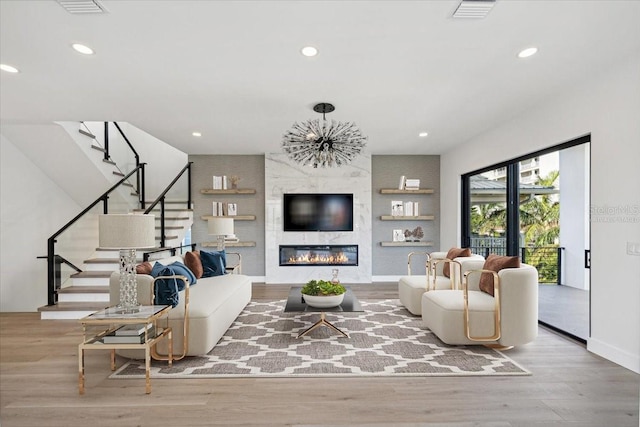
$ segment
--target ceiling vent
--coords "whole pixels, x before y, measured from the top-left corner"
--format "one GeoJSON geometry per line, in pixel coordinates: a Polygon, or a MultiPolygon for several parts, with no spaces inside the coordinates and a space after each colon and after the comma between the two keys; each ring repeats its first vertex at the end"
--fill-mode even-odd
{"type": "Polygon", "coordinates": [[[453,15],[454,18],[467,18],[480,19],[486,17],[491,10],[495,4],[495,0],[463,0],[460,4],[456,10],[453,15]]]}
{"type": "Polygon", "coordinates": [[[87,14],[106,13],[106,9],[99,2],[95,0],[57,0],[58,3],[68,12],[72,14],[87,14]]]}

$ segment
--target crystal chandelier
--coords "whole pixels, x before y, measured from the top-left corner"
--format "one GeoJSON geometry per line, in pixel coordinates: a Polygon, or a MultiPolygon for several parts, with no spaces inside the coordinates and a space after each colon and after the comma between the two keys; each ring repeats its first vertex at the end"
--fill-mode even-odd
{"type": "Polygon", "coordinates": [[[323,114],[322,119],[308,120],[301,123],[294,123],[293,127],[284,134],[282,145],[283,149],[289,156],[293,160],[304,165],[312,165],[315,169],[319,165],[323,167],[341,166],[350,163],[355,156],[359,154],[365,145],[366,138],[355,124],[351,122],[337,122],[333,120],[326,122],[325,114],[334,111],[335,107],[329,103],[319,103],[313,107],[314,111],[323,114]]]}

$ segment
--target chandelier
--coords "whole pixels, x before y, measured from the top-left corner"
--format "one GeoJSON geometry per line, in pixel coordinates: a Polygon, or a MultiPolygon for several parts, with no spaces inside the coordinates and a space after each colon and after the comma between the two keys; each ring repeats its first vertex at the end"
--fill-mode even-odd
{"type": "Polygon", "coordinates": [[[334,111],[335,107],[329,103],[319,103],[313,107],[314,111],[322,114],[322,119],[308,120],[301,123],[294,123],[293,127],[284,134],[282,145],[283,149],[291,159],[304,165],[312,165],[315,169],[319,165],[323,167],[339,166],[350,163],[356,155],[360,153],[365,144],[366,138],[355,124],[351,122],[337,122],[333,120],[326,122],[325,114],[334,111]]]}

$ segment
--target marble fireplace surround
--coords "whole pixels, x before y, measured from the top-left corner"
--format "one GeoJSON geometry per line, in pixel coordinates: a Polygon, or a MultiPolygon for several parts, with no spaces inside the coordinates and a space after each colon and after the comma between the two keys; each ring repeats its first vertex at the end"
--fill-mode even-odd
{"type": "Polygon", "coordinates": [[[265,158],[265,283],[305,283],[312,278],[331,280],[333,266],[307,266],[301,269],[294,266],[280,266],[279,245],[358,245],[358,266],[339,266],[339,279],[345,283],[370,283],[372,279],[371,255],[372,251],[371,180],[371,157],[368,152],[359,156],[349,165],[331,168],[315,168],[308,166],[303,166],[291,161],[286,154],[276,153],[267,153],[265,158]],[[354,197],[354,232],[283,232],[282,198],[284,193],[352,193],[354,197]]]}

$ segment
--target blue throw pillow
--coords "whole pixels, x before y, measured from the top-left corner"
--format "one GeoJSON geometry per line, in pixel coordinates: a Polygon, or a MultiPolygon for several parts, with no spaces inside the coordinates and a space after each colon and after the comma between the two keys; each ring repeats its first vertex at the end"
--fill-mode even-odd
{"type": "MultiPolygon", "coordinates": [[[[172,278],[156,280],[154,286],[155,304],[162,305],[170,305],[174,308],[179,302],[179,292],[185,288],[185,284],[183,280],[172,278]]],[[[165,276],[182,275],[187,277],[191,283],[195,283],[195,277],[191,271],[183,264],[178,262],[165,266],[158,262],[156,262],[153,267],[151,273],[153,277],[165,276]]]]}
{"type": "Polygon", "coordinates": [[[209,251],[200,251],[200,256],[202,263],[203,269],[203,273],[202,277],[207,277],[218,276],[226,274],[226,254],[224,250],[218,251],[209,251]]]}
{"type": "Polygon", "coordinates": [[[196,284],[197,280],[194,273],[185,265],[177,261],[169,265],[169,267],[172,267],[175,273],[175,274],[180,275],[186,276],[189,280],[190,285],[192,285],[196,284]]]}

